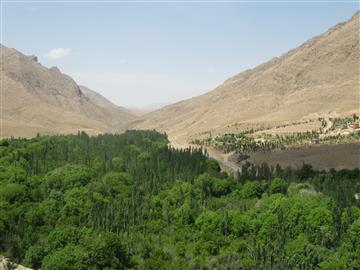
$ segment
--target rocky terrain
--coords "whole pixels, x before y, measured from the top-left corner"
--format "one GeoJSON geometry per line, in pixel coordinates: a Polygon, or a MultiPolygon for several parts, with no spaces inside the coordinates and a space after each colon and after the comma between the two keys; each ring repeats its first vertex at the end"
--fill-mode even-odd
{"type": "Polygon", "coordinates": [[[1,46],[2,53],[1,62],[1,137],[18,136],[30,137],[39,134],[60,134],[75,133],[81,130],[94,134],[105,132],[121,132],[127,128],[136,129],[154,129],[167,132],[173,143],[183,146],[195,139],[228,133],[234,133],[251,128],[272,130],[279,126],[284,126],[282,132],[313,130],[320,126],[319,118],[340,117],[359,112],[359,11],[349,21],[336,25],[324,33],[307,41],[299,47],[256,67],[237,74],[212,91],[205,94],[170,105],[144,115],[115,105],[94,91],[79,85],[70,77],[64,74],[56,67],[48,69],[40,64],[35,56],[26,56],[16,50],[1,46]]]}
{"type": "Polygon", "coordinates": [[[11,262],[8,258],[6,258],[1,255],[0,256],[0,270],[32,270],[32,269],[24,267],[24,266],[11,262]]]}
{"type": "Polygon", "coordinates": [[[317,119],[321,117],[336,117],[359,112],[359,11],[349,21],[336,25],[324,33],[307,41],[298,47],[257,67],[242,72],[229,79],[212,91],[200,96],[179,102],[146,115],[132,125],[133,128],[155,129],[167,132],[171,138],[181,144],[186,143],[194,139],[211,134],[233,132],[235,126],[237,130],[260,127],[271,128],[282,124],[317,119]]]}
{"type": "Polygon", "coordinates": [[[79,87],[72,78],[64,74],[56,67],[48,69],[40,64],[35,56],[26,56],[16,50],[1,45],[1,137],[15,136],[30,137],[40,134],[62,134],[75,133],[81,130],[94,134],[105,132],[122,132],[128,123],[136,117],[125,109],[115,105],[98,94],[84,87],[79,87]]]}

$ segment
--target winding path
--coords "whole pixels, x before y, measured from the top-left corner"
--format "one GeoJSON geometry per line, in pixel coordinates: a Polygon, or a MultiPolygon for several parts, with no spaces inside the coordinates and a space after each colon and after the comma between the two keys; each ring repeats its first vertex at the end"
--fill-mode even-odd
{"type": "MultiPolygon", "coordinates": [[[[210,147],[203,147],[203,149],[206,149],[209,156],[211,158],[217,161],[222,169],[222,170],[229,171],[232,173],[236,173],[237,171],[241,170],[241,167],[234,162],[228,160],[229,156],[233,153],[225,154],[214,149],[210,147]]],[[[200,146],[191,144],[185,143],[181,143],[178,141],[176,136],[172,136],[174,137],[169,137],[170,145],[175,148],[189,148],[187,147],[197,148],[200,146]]]]}
{"type": "Polygon", "coordinates": [[[214,159],[219,163],[221,168],[224,170],[229,170],[233,172],[231,173],[235,173],[241,170],[241,167],[234,162],[228,160],[229,156],[233,153],[225,154],[220,152],[215,150],[215,149],[207,147],[206,149],[210,158],[214,159]]]}

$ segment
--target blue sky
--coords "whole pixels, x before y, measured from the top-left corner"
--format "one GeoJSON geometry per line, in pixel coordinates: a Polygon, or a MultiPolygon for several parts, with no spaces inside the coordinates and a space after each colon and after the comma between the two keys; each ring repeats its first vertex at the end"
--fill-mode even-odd
{"type": "Polygon", "coordinates": [[[42,64],[49,67],[58,66],[63,72],[72,76],[76,81],[97,91],[117,104],[130,107],[141,107],[153,104],[162,104],[176,101],[201,94],[213,89],[229,77],[288,51],[310,38],[323,32],[337,23],[349,19],[359,8],[359,2],[318,3],[291,2],[217,3],[91,3],[22,3],[4,2],[2,8],[2,43],[6,46],[15,48],[24,53],[37,55],[42,64]]]}

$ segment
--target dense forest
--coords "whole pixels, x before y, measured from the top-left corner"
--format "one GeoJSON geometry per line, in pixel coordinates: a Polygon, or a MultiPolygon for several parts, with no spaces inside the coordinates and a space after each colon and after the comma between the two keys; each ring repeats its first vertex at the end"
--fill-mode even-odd
{"type": "Polygon", "coordinates": [[[200,149],[177,150],[169,147],[166,135],[151,131],[128,131],[120,135],[102,135],[91,137],[84,133],[66,136],[40,136],[30,139],[5,139],[0,141],[0,253],[28,267],[45,270],[100,269],[306,269],[360,269],[360,170],[324,171],[314,171],[310,165],[304,165],[300,170],[246,164],[238,174],[230,176],[221,171],[217,162],[207,157],[206,153],[200,149]]]}

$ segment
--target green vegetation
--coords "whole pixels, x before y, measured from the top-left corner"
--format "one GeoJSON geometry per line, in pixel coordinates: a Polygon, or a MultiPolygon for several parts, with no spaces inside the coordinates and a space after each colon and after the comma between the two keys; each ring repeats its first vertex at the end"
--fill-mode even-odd
{"type": "Polygon", "coordinates": [[[333,124],[330,130],[342,129],[346,129],[351,123],[359,118],[358,116],[354,114],[354,115],[348,117],[340,118],[329,118],[329,119],[332,123],[333,124]]]}
{"type": "MultiPolygon", "coordinates": [[[[351,116],[340,118],[330,118],[327,120],[323,118],[317,118],[321,125],[320,130],[303,132],[285,133],[282,135],[277,134],[265,133],[255,135],[255,132],[264,131],[268,128],[261,128],[244,130],[239,133],[226,134],[218,136],[211,136],[203,140],[196,139],[191,143],[201,146],[210,146],[224,153],[229,153],[235,151],[239,156],[239,161],[246,160],[247,153],[248,154],[259,151],[270,151],[275,149],[296,148],[306,145],[321,144],[351,143],[356,142],[360,142],[360,131],[355,126],[357,125],[352,126],[352,122],[358,120],[360,117],[355,114],[351,116]],[[345,129],[351,129],[344,132],[334,132],[337,130],[343,130],[345,129]],[[327,129],[328,122],[332,125],[327,129]]],[[[316,120],[309,120],[301,122],[296,122],[288,124],[279,125],[275,127],[276,129],[285,127],[292,126],[313,122],[316,120]]]]}
{"type": "Polygon", "coordinates": [[[249,133],[230,134],[226,134],[222,136],[210,137],[205,140],[201,141],[194,141],[194,143],[204,146],[213,146],[218,150],[227,153],[234,151],[241,153],[249,153],[259,151],[269,151],[275,149],[281,149],[290,147],[294,147],[319,141],[319,134],[315,131],[310,132],[301,132],[290,134],[282,135],[278,135],[264,134],[264,138],[260,139],[254,139],[253,137],[246,135],[249,133]]]}
{"type": "Polygon", "coordinates": [[[166,135],[151,131],[129,131],[120,135],[104,135],[90,137],[84,133],[70,136],[46,136],[29,139],[9,139],[0,141],[0,253],[15,261],[36,269],[255,269],[360,269],[360,206],[354,195],[360,192],[360,174],[359,169],[323,172],[314,171],[311,166],[305,164],[301,170],[245,164],[241,173],[232,178],[221,172],[217,162],[208,158],[198,149],[177,150],[169,148],[166,135]]]}
{"type": "Polygon", "coordinates": [[[300,132],[282,135],[263,134],[263,138],[257,139],[247,135],[247,133],[231,134],[226,134],[222,136],[210,137],[204,140],[196,140],[191,143],[203,146],[210,146],[224,153],[229,153],[234,151],[241,156],[239,156],[239,161],[246,160],[245,156],[250,153],[260,151],[270,151],[276,149],[296,148],[307,145],[323,144],[351,143],[360,141],[360,131],[356,131],[345,135],[339,134],[320,137],[319,133],[315,131],[300,132]]]}

